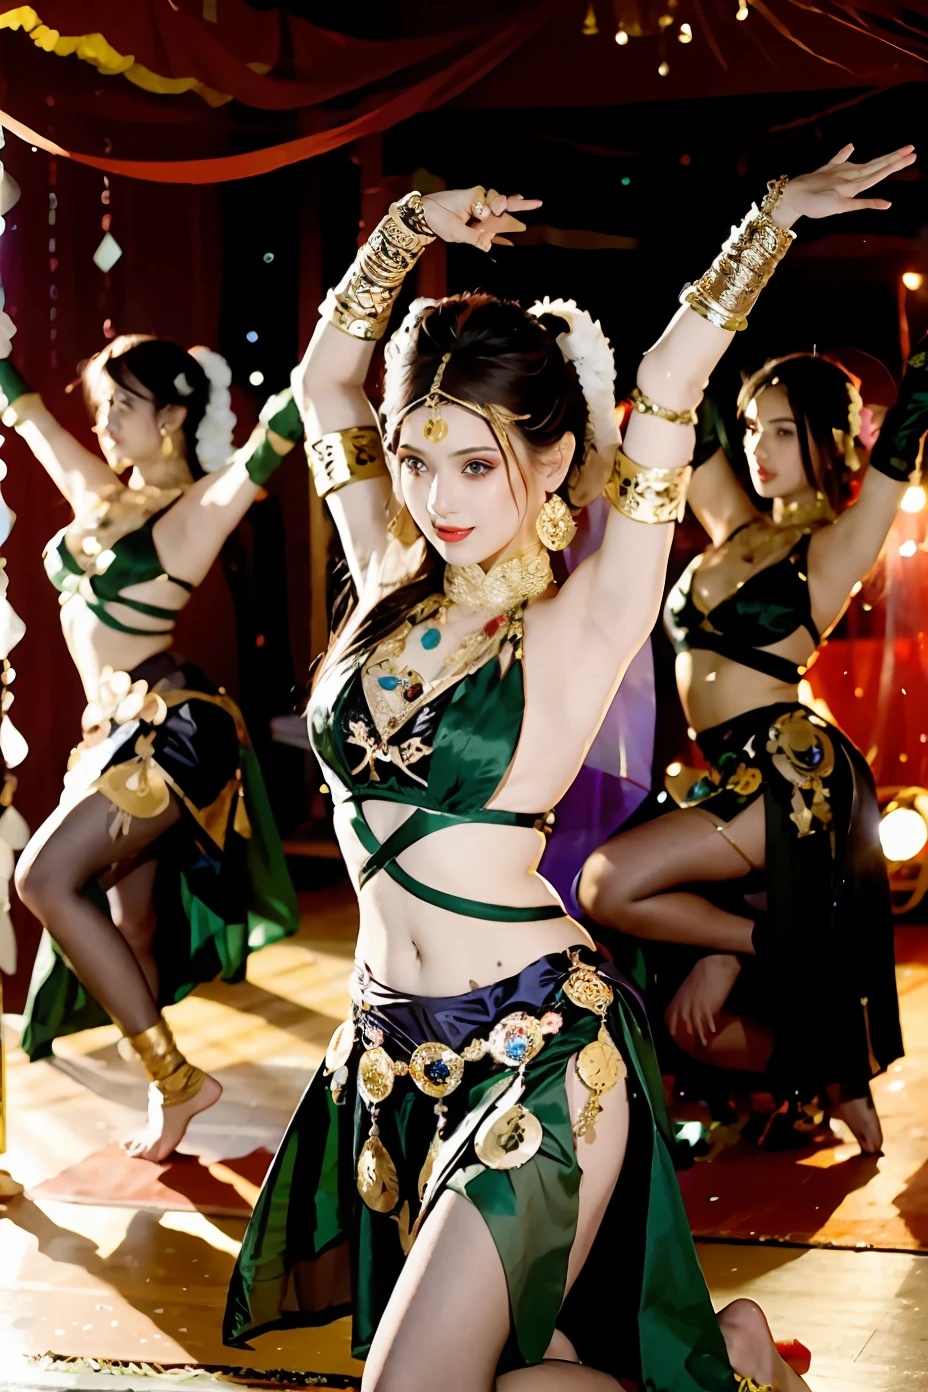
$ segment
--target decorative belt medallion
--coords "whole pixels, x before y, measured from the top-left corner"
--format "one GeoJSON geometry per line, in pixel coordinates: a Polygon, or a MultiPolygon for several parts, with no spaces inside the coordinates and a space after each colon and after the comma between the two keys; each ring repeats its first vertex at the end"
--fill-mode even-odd
{"type": "Polygon", "coordinates": [[[494,1110],[478,1128],[474,1144],[476,1153],[481,1162],[491,1169],[506,1170],[521,1167],[533,1158],[539,1149],[543,1138],[543,1128],[538,1119],[519,1102],[504,1111],[494,1110]]]}
{"type": "Polygon", "coordinates": [[[357,1189],[364,1203],[378,1213],[389,1213],[397,1204],[399,1197],[399,1186],[397,1172],[393,1161],[380,1139],[375,1126],[363,1146],[359,1155],[357,1169],[357,1189]]]}
{"type": "Polygon", "coordinates": [[[543,1047],[544,1036],[541,1024],[536,1018],[524,1012],[514,1012],[499,1022],[492,1030],[487,1041],[487,1049],[494,1061],[498,1064],[514,1068],[522,1067],[533,1059],[543,1047]]]}
{"type": "Polygon", "coordinates": [[[578,965],[564,982],[562,989],[570,1001],[579,1007],[599,1013],[613,1002],[614,994],[611,986],[599,976],[597,972],[591,968],[578,965]]]}
{"type": "Polygon", "coordinates": [[[427,1042],[418,1046],[413,1052],[408,1067],[408,1072],[419,1089],[428,1096],[441,1099],[454,1091],[460,1084],[464,1070],[464,1060],[450,1048],[437,1042],[427,1042]]]}
{"type": "Polygon", "coordinates": [[[627,1072],[622,1056],[611,1038],[605,1030],[601,1029],[597,1038],[584,1046],[577,1057],[576,1070],[583,1083],[592,1093],[603,1093],[612,1089],[627,1072]]]}
{"type": "Polygon", "coordinates": [[[338,1025],[331,1038],[325,1056],[325,1069],[327,1074],[333,1073],[347,1064],[352,1052],[356,1037],[354,1020],[350,1018],[338,1025]]]}
{"type": "Polygon", "coordinates": [[[833,772],[835,760],[833,743],[823,722],[801,709],[784,713],[769,727],[767,748],[775,768],[793,787],[791,820],[796,824],[800,837],[814,833],[813,818],[826,827],[832,820],[832,812],[828,799],[830,793],[822,781],[833,772]],[[802,796],[803,792],[812,792],[811,804],[802,796]]]}
{"type": "Polygon", "coordinates": [[[358,1068],[358,1087],[365,1102],[371,1106],[378,1105],[388,1097],[393,1089],[395,1075],[394,1064],[384,1049],[378,1047],[367,1051],[361,1057],[358,1068]]]}

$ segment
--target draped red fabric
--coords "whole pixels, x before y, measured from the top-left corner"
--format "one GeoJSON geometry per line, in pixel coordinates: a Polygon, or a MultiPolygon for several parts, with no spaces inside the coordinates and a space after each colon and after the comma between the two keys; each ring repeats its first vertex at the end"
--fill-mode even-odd
{"type": "MultiPolygon", "coordinates": [[[[215,23],[204,20],[202,3],[167,4],[162,0],[87,0],[78,7],[70,0],[42,0],[34,7],[45,25],[67,36],[100,32],[120,55],[130,56],[159,76],[194,79],[255,108],[280,110],[313,105],[411,70],[423,62],[491,42],[512,24],[511,7],[500,6],[499,17],[485,23],[396,39],[368,40],[322,29],[301,18],[273,10],[259,11],[237,0],[222,0],[215,23]],[[292,78],[253,70],[273,68],[283,61],[292,78]]],[[[534,6],[525,14],[527,34],[535,27],[529,22],[539,7],[534,6]]]]}
{"type": "Polygon", "coordinates": [[[385,129],[417,113],[443,104],[491,71],[543,23],[555,7],[555,0],[551,0],[514,22],[475,49],[468,50],[453,63],[389,98],[372,98],[363,113],[320,132],[257,151],[211,159],[160,161],[115,160],[66,149],[18,120],[15,115],[0,111],[0,123],[20,138],[48,152],[109,173],[160,183],[216,183],[265,173],[322,154],[348,142],[385,129]]]}

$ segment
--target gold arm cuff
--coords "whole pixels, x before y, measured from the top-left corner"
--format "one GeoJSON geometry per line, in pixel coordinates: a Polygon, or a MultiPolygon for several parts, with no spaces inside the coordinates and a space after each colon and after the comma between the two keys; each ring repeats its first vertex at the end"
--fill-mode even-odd
{"type": "Polygon", "coordinates": [[[43,405],[42,399],[39,393],[30,391],[20,396],[11,404],[6,402],[6,398],[0,392],[0,421],[9,428],[15,428],[25,421],[29,420],[35,408],[43,405]]]}
{"type": "Polygon", "coordinates": [[[307,452],[317,495],[321,498],[351,483],[389,474],[380,433],[376,427],[370,426],[327,433],[315,441],[307,442],[307,452]]]}
{"type": "MultiPolygon", "coordinates": [[[[794,232],[778,227],[766,211],[761,211],[754,205],[739,227],[733,227],[730,236],[706,273],[695,282],[684,287],[679,300],[716,326],[727,331],[740,331],[747,327],[747,316],[765,285],[795,238],[794,232]]],[[[777,200],[770,192],[764,202],[764,209],[773,208],[777,200]]]]}
{"type": "Polygon", "coordinates": [[[191,1100],[200,1090],[206,1077],[204,1072],[187,1061],[178,1049],[171,1030],[162,1016],[155,1025],[142,1033],[128,1037],[129,1043],[140,1059],[154,1087],[160,1095],[163,1106],[179,1105],[191,1100]]]}
{"type": "Polygon", "coordinates": [[[350,336],[366,341],[378,341],[385,333],[393,306],[404,279],[434,237],[425,219],[421,196],[415,191],[391,206],[390,211],[360,249],[354,262],[337,286],[329,291],[320,309],[321,316],[335,327],[350,336]]]}
{"type": "Polygon", "coordinates": [[[696,408],[690,408],[680,411],[676,411],[661,405],[646,395],[636,385],[631,392],[630,399],[635,410],[642,414],[656,417],[671,423],[696,426],[698,417],[696,408]]]}
{"type": "Polygon", "coordinates": [[[621,449],[617,449],[613,474],[604,489],[604,495],[615,508],[632,520],[649,524],[673,523],[682,520],[685,508],[686,492],[692,470],[690,466],[669,469],[649,468],[638,465],[627,457],[621,449]]]}

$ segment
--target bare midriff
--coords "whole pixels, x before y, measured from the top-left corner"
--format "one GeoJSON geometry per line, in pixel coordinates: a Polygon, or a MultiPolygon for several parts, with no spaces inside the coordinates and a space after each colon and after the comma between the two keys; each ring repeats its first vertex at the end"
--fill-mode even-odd
{"type": "MultiPolygon", "coordinates": [[[[491,922],[424,903],[381,870],[360,889],[357,958],[375,977],[399,992],[425,996],[456,995],[513,975],[539,957],[592,941],[582,927],[567,914],[530,922],[491,922]]],[[[545,844],[541,833],[530,828],[476,823],[447,827],[422,839],[398,856],[398,865],[419,881],[444,893],[509,907],[560,906],[559,897],[536,870],[545,844]]],[[[415,810],[407,805],[371,799],[364,804],[365,817],[381,842],[415,810]]],[[[345,809],[335,809],[336,833],[355,888],[367,853],[356,838],[345,809]]]]}
{"type": "MultiPolygon", "coordinates": [[[[678,691],[688,723],[697,734],[751,710],[775,703],[798,701],[798,685],[782,682],[708,650],[694,649],[677,654],[675,668],[678,691]]],[[[794,635],[762,650],[801,664],[808,655],[809,639],[804,630],[801,635],[794,635]]]]}
{"type": "MultiPolygon", "coordinates": [[[[88,700],[96,699],[102,669],[106,667],[130,672],[149,658],[173,647],[173,632],[138,635],[124,634],[105,625],[86,604],[79,593],[69,597],[61,608],[61,625],[69,653],[76,667],[88,700]]],[[[169,607],[172,599],[187,599],[186,593],[168,582],[149,581],[126,588],[125,595],[143,602],[169,607]]],[[[150,620],[132,609],[112,601],[106,604],[112,617],[129,626],[141,628],[151,623],[153,628],[165,629],[165,620],[150,620]]]]}

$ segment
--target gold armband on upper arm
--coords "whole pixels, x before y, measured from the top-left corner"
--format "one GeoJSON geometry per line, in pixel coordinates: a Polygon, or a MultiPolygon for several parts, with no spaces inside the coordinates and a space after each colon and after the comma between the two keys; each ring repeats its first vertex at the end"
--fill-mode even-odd
{"type": "Polygon", "coordinates": [[[327,433],[314,441],[307,441],[307,452],[316,493],[321,498],[351,483],[382,476],[389,476],[380,432],[375,426],[354,428],[327,433]]]}
{"type": "Polygon", "coordinates": [[[687,487],[693,470],[688,466],[665,469],[643,467],[630,460],[621,449],[617,449],[614,470],[604,489],[604,495],[617,510],[634,521],[652,524],[671,523],[681,521],[684,513],[687,487]]]}

